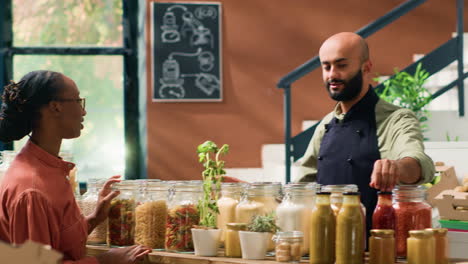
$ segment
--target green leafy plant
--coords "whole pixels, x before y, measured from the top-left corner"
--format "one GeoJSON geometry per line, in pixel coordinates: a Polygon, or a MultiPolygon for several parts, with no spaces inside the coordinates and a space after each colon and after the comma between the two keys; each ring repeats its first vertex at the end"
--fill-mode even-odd
{"type": "MultiPolygon", "coordinates": [[[[395,69],[395,74],[393,78],[384,81],[383,84],[384,88],[377,92],[382,99],[393,104],[406,108],[411,109],[416,115],[421,124],[421,130],[424,132],[428,130],[428,126],[424,122],[428,121],[429,114],[428,110],[425,108],[428,103],[432,101],[432,94],[423,85],[430,76],[428,72],[422,68],[422,63],[418,63],[414,76],[406,72],[395,69]]],[[[375,78],[374,81],[379,81],[379,78],[375,78]]]]}
{"type": "Polygon", "coordinates": [[[455,142],[459,141],[459,137],[457,136],[456,136],[453,138],[451,138],[448,131],[446,133],[446,139],[448,142],[455,141],[455,142]]]}
{"type": "Polygon", "coordinates": [[[281,229],[275,224],[275,215],[273,211],[272,213],[265,215],[255,215],[252,219],[252,221],[248,224],[247,229],[248,231],[257,232],[268,232],[275,233],[281,229]]]}
{"type": "Polygon", "coordinates": [[[203,197],[198,204],[198,208],[200,215],[200,226],[211,227],[216,227],[216,217],[219,212],[216,202],[218,199],[222,181],[222,177],[225,173],[224,169],[225,161],[220,160],[220,156],[229,152],[229,145],[225,144],[219,148],[213,141],[207,141],[197,147],[197,151],[200,163],[202,163],[205,169],[202,173],[203,183],[203,197]]]}

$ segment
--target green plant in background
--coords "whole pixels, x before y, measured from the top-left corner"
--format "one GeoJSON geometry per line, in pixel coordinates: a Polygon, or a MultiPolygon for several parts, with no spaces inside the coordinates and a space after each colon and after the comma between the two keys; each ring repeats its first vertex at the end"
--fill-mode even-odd
{"type": "MultiPolygon", "coordinates": [[[[428,125],[424,123],[428,120],[429,115],[429,111],[425,108],[428,103],[432,101],[432,95],[423,85],[430,76],[428,72],[422,68],[422,63],[419,63],[416,68],[414,75],[408,73],[397,69],[394,70],[395,74],[393,77],[383,82],[384,88],[376,92],[384,100],[393,104],[412,110],[416,115],[421,124],[421,130],[425,133],[428,129],[428,125]]],[[[379,78],[375,78],[374,81],[379,81],[379,78]]]]}
{"type": "Polygon", "coordinates": [[[275,215],[273,211],[272,213],[265,215],[255,215],[252,219],[252,221],[248,224],[247,229],[248,231],[257,232],[266,232],[275,233],[281,229],[275,224],[275,215]]]}
{"type": "Polygon", "coordinates": [[[219,197],[220,188],[221,188],[222,177],[225,173],[224,168],[225,162],[219,159],[221,155],[228,153],[230,147],[225,143],[220,149],[213,141],[207,141],[197,147],[197,151],[200,163],[202,163],[205,169],[202,173],[203,183],[203,197],[198,204],[198,208],[200,215],[200,225],[207,227],[216,227],[216,215],[220,213],[216,203],[219,197]]]}

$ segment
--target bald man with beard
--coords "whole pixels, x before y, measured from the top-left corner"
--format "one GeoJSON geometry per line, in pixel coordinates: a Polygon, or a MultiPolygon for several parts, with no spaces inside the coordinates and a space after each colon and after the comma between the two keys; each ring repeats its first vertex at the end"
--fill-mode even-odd
{"type": "Polygon", "coordinates": [[[325,41],[320,48],[319,55],[321,63],[323,80],[328,93],[333,100],[337,101],[335,108],[319,124],[314,134],[301,164],[301,177],[295,181],[315,181],[322,185],[355,184],[359,187],[362,203],[366,206],[368,230],[372,225],[372,216],[377,200],[377,191],[391,191],[396,184],[419,184],[431,181],[435,172],[433,161],[424,153],[423,138],[419,122],[415,115],[411,110],[398,107],[382,100],[376,94],[370,84],[372,64],[367,43],[361,36],[350,32],[342,32],[332,36],[325,41]]]}

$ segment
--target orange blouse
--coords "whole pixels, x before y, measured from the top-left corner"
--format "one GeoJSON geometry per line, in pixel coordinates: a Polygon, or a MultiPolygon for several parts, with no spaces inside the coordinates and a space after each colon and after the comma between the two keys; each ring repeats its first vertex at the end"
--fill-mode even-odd
{"type": "Polygon", "coordinates": [[[3,178],[0,188],[0,239],[9,243],[21,244],[29,240],[49,245],[63,254],[64,263],[95,264],[99,262],[93,257],[85,257],[86,249],[85,245],[88,233],[88,224],[76,202],[67,176],[74,165],[50,154],[29,140],[10,166],[3,178]]]}

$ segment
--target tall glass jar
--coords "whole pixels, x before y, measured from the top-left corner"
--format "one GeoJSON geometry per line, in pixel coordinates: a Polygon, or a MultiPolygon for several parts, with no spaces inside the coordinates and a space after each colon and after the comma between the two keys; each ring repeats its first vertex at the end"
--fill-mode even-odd
{"type": "Polygon", "coordinates": [[[193,245],[191,229],[194,225],[198,225],[200,220],[197,205],[202,196],[202,186],[198,183],[188,181],[186,182],[182,182],[176,183],[173,187],[173,192],[168,203],[168,209],[165,238],[165,248],[167,251],[180,252],[194,251],[193,245]]]}
{"type": "Polygon", "coordinates": [[[221,197],[218,199],[217,204],[219,211],[217,218],[217,228],[223,230],[223,232],[220,239],[223,244],[225,239],[224,234],[224,230],[226,230],[226,224],[235,222],[235,213],[236,207],[240,200],[244,185],[246,184],[238,183],[222,183],[221,188],[221,197]]]}
{"type": "Polygon", "coordinates": [[[277,225],[282,232],[291,231],[299,231],[303,232],[304,238],[301,250],[301,254],[304,255],[309,252],[310,223],[310,218],[315,202],[315,195],[316,187],[315,183],[310,183],[308,184],[289,184],[284,187],[284,192],[285,194],[281,203],[276,209],[277,225]]]}
{"type": "Polygon", "coordinates": [[[409,236],[407,240],[408,249],[407,260],[407,264],[435,264],[435,240],[432,231],[422,230],[413,230],[409,232],[409,236]]]}
{"type": "Polygon", "coordinates": [[[364,223],[360,200],[360,194],[357,192],[345,192],[342,206],[337,216],[336,239],[336,264],[362,264],[364,260],[365,230],[363,223],[364,223]]]}
{"type": "Polygon", "coordinates": [[[377,204],[373,213],[372,220],[372,229],[390,229],[395,230],[395,210],[392,205],[392,192],[378,192],[378,199],[377,204]]]}
{"type": "Polygon", "coordinates": [[[395,264],[395,250],[394,229],[373,229],[370,231],[371,235],[369,239],[369,263],[376,264],[395,264]]]}
{"type": "Polygon", "coordinates": [[[120,194],[112,200],[109,213],[108,221],[107,244],[110,246],[126,246],[134,244],[135,216],[136,197],[138,186],[132,181],[125,180],[118,183],[113,184],[113,189],[120,191],[120,194]]]}
{"type": "Polygon", "coordinates": [[[405,257],[406,253],[408,233],[411,230],[420,230],[428,228],[431,228],[432,215],[432,208],[425,200],[425,196],[426,192],[424,186],[404,185],[398,186],[393,190],[394,198],[393,208],[395,209],[395,233],[397,253],[397,257],[405,257]]]}
{"type": "Polygon", "coordinates": [[[5,150],[3,151],[1,151],[1,155],[0,174],[0,182],[1,182],[5,173],[16,156],[18,152],[17,151],[5,150]]]}
{"type": "MultiPolygon", "coordinates": [[[[87,186],[87,191],[83,195],[80,202],[80,206],[83,214],[87,216],[93,213],[96,209],[100,191],[105,181],[104,179],[88,179],[87,186]]],[[[108,220],[107,219],[95,227],[93,231],[88,235],[87,242],[89,244],[105,244],[107,235],[108,220]]]]}
{"type": "Polygon", "coordinates": [[[326,185],[321,187],[321,191],[324,192],[330,192],[331,194],[330,198],[331,202],[331,207],[336,217],[338,214],[339,210],[340,210],[343,203],[343,193],[348,192],[358,192],[358,186],[354,184],[344,184],[342,185],[326,185]]]}
{"type": "Polygon", "coordinates": [[[330,202],[330,192],[320,192],[316,194],[316,200],[315,205],[312,211],[310,220],[311,224],[310,231],[310,264],[333,264],[335,261],[335,239],[336,221],[330,202]]]}
{"type": "Polygon", "coordinates": [[[263,215],[275,212],[279,204],[279,197],[281,188],[281,184],[271,183],[252,183],[247,187],[247,191],[239,203],[236,207],[236,222],[243,223],[249,223],[255,215],[263,215]]]}
{"type": "Polygon", "coordinates": [[[447,264],[449,263],[448,258],[448,239],[446,235],[447,235],[448,229],[444,228],[429,228],[431,229],[426,229],[424,230],[432,231],[434,235],[435,241],[435,264],[447,264]]]}
{"type": "Polygon", "coordinates": [[[228,257],[234,257],[238,258],[242,257],[241,247],[240,244],[239,231],[245,231],[247,227],[247,224],[243,223],[227,223],[226,225],[225,238],[225,256],[228,257]]]}
{"type": "Polygon", "coordinates": [[[163,249],[165,237],[167,212],[167,200],[169,187],[165,183],[158,181],[154,182],[147,182],[146,187],[144,187],[142,195],[138,199],[138,204],[135,211],[136,220],[135,221],[135,243],[143,245],[155,249],[163,249]]]}

